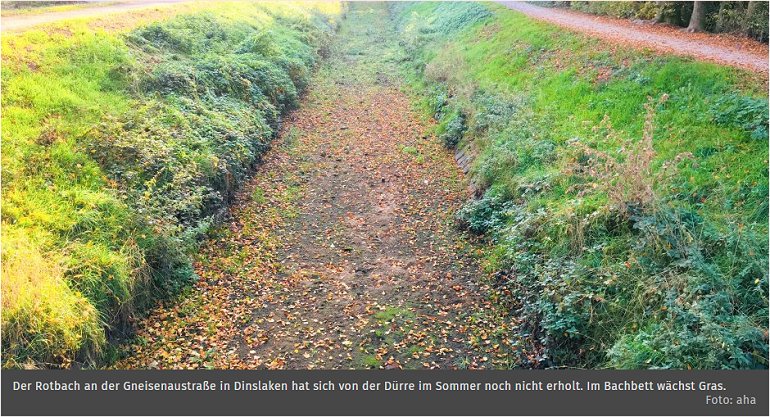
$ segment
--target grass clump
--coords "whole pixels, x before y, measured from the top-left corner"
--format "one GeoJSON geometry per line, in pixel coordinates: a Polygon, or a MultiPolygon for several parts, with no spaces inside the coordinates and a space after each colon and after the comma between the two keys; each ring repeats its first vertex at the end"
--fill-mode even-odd
{"type": "Polygon", "coordinates": [[[65,363],[79,353],[87,356],[98,354],[105,335],[99,323],[98,311],[84,295],[67,284],[64,274],[65,269],[60,260],[42,251],[40,246],[31,241],[21,229],[4,225],[2,253],[2,288],[3,352],[5,359],[5,366],[18,367],[34,366],[39,363],[50,364],[65,363]],[[34,286],[35,292],[28,291],[29,286],[34,286]]]}
{"type": "Polygon", "coordinates": [[[2,209],[3,235],[3,366],[69,366],[74,362],[96,366],[104,357],[107,341],[129,331],[131,320],[157,298],[175,294],[195,278],[188,255],[240,186],[279,127],[282,114],[296,104],[333,28],[339,3],[269,5],[232,3],[187,7],[185,13],[120,33],[91,28],[84,19],[3,37],[2,209]],[[26,252],[41,263],[36,276],[21,260],[26,252]]]}
{"type": "Polygon", "coordinates": [[[768,254],[767,96],[761,81],[740,70],[635,50],[614,51],[596,40],[563,31],[497,5],[473,3],[398,3],[390,6],[394,24],[402,30],[402,45],[411,55],[404,62],[416,90],[424,93],[424,108],[446,127],[452,114],[463,113],[465,127],[452,142],[466,142],[475,153],[471,174],[483,197],[470,202],[457,213],[459,225],[491,242],[486,262],[495,275],[496,301],[518,317],[521,324],[510,336],[511,341],[525,336],[539,351],[529,356],[540,359],[522,366],[550,367],[557,366],[636,368],[767,368],[768,254]],[[435,28],[444,18],[453,21],[446,33],[435,28]]]}

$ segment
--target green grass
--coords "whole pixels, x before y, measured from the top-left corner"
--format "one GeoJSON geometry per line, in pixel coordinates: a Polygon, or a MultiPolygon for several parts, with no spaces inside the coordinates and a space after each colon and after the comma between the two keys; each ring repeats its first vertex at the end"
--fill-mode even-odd
{"type": "Polygon", "coordinates": [[[195,278],[188,255],[232,196],[276,131],[278,116],[295,105],[332,30],[339,3],[265,5],[234,3],[186,7],[181,15],[128,30],[105,31],[85,18],[3,37],[2,86],[2,153],[3,329],[2,347],[5,367],[67,367],[74,361],[94,366],[110,355],[107,341],[124,334],[132,317],[144,311],[154,300],[177,292],[195,278]]]}
{"type": "Polygon", "coordinates": [[[472,142],[478,153],[472,168],[472,179],[486,194],[459,211],[460,221],[473,232],[483,234],[494,244],[486,258],[490,271],[501,271],[523,324],[519,332],[531,335],[536,328],[550,366],[712,368],[767,368],[767,239],[768,177],[767,96],[760,78],[733,68],[608,45],[531,19],[498,5],[471,3],[400,3],[391,5],[391,13],[410,58],[404,60],[414,88],[424,96],[421,107],[439,121],[437,133],[450,148],[472,142]],[[627,159],[640,156],[631,152],[645,132],[645,103],[667,96],[668,101],[654,105],[653,146],[636,168],[650,167],[643,175],[614,177],[627,159]],[[651,198],[628,192],[650,186],[651,198]],[[603,162],[590,155],[605,152],[603,162]]]}
{"type": "Polygon", "coordinates": [[[405,337],[412,328],[415,317],[415,314],[406,307],[392,306],[384,306],[372,315],[372,326],[373,330],[369,336],[370,340],[361,350],[356,357],[356,361],[361,367],[370,368],[377,368],[384,363],[382,356],[378,360],[377,350],[384,348],[394,354],[398,360],[404,360],[420,349],[420,346],[411,346],[403,352],[397,353],[394,352],[394,347],[403,341],[405,337]]]}
{"type": "Polygon", "coordinates": [[[376,312],[373,317],[379,322],[383,325],[387,325],[397,319],[409,319],[414,317],[413,313],[409,310],[405,308],[391,306],[376,312]]]}
{"type": "Polygon", "coordinates": [[[252,192],[251,197],[254,202],[260,205],[264,204],[267,202],[266,198],[264,194],[264,190],[258,187],[256,187],[252,192]]]}

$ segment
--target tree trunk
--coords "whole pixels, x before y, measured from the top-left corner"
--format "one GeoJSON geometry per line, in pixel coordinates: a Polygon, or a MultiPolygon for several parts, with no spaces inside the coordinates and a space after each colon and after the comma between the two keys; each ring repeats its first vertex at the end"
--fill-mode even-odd
{"type": "Polygon", "coordinates": [[[742,29],[743,33],[756,39],[765,42],[767,35],[767,25],[762,23],[762,21],[767,22],[767,17],[761,15],[763,4],[759,1],[749,1],[744,16],[744,21],[742,29]]]}
{"type": "Polygon", "coordinates": [[[754,14],[757,10],[757,6],[759,5],[759,1],[750,1],[749,6],[746,10],[746,13],[743,22],[743,33],[750,35],[751,33],[751,25],[754,21],[754,14]]]}
{"type": "Polygon", "coordinates": [[[755,12],[759,2],[757,1],[750,1],[749,0],[746,14],[749,16],[752,16],[754,12],[755,12]]]}
{"type": "Polygon", "coordinates": [[[667,2],[663,1],[657,1],[657,8],[658,8],[656,16],[654,19],[654,23],[658,24],[663,23],[665,22],[666,14],[667,2]]]}
{"type": "MultiPolygon", "coordinates": [[[[716,19],[714,31],[716,33],[720,33],[724,31],[724,18],[729,2],[720,2],[720,6],[718,11],[716,14],[716,19]]],[[[737,8],[742,6],[743,2],[738,2],[736,5],[737,8]]]]}
{"type": "Polygon", "coordinates": [[[693,10],[687,30],[689,32],[700,32],[704,31],[705,20],[706,14],[706,5],[704,1],[695,1],[693,6],[693,10]]]}

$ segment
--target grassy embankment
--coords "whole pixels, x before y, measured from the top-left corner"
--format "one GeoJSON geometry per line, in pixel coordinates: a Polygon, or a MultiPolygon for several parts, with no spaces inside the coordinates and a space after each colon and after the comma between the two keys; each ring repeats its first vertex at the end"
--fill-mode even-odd
{"type": "Polygon", "coordinates": [[[101,21],[75,20],[17,34],[3,34],[2,112],[2,346],[4,367],[41,366],[68,366],[74,361],[92,365],[111,360],[107,340],[121,333],[152,300],[175,293],[194,278],[188,255],[224,207],[277,130],[281,115],[296,104],[341,12],[340,3],[220,4],[179,5],[183,13],[131,28],[129,13],[101,21]]]}
{"type": "Polygon", "coordinates": [[[425,109],[439,119],[438,132],[449,147],[468,147],[476,153],[471,178],[484,193],[458,213],[459,221],[472,232],[484,235],[491,243],[486,263],[491,271],[498,271],[494,300],[510,307],[512,323],[544,347],[543,365],[632,368],[767,368],[768,288],[768,102],[763,80],[735,69],[611,45],[541,23],[497,5],[473,3],[401,3],[391,5],[392,17],[400,32],[415,86],[426,92],[425,109]]]}

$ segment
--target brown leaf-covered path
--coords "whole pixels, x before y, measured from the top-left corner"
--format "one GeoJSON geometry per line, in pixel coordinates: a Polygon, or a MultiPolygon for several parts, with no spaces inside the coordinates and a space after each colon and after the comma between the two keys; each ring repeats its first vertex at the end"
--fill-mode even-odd
{"type": "Polygon", "coordinates": [[[103,17],[107,15],[130,12],[134,12],[140,10],[158,13],[164,8],[187,0],[126,0],[124,1],[94,3],[84,7],[72,10],[3,16],[0,21],[0,29],[3,31],[22,31],[38,25],[43,25],[70,19],[103,17]]]}
{"type": "Polygon", "coordinates": [[[509,333],[511,323],[493,317],[484,273],[472,255],[475,248],[453,228],[453,213],[469,197],[467,185],[452,156],[429,131],[430,122],[414,110],[398,74],[396,41],[388,25],[386,5],[372,3],[353,4],[335,42],[301,107],[288,118],[281,134],[232,209],[232,219],[202,248],[196,268],[201,279],[185,298],[155,310],[140,325],[135,342],[126,349],[127,357],[118,364],[121,368],[267,368],[274,369],[421,368],[477,368],[512,365],[512,343],[501,336],[509,333]]]}
{"type": "Polygon", "coordinates": [[[666,53],[671,53],[746,69],[760,73],[766,77],[768,72],[768,45],[750,39],[722,34],[718,35],[702,33],[687,33],[682,30],[663,25],[640,24],[627,20],[590,15],[570,10],[543,7],[519,1],[499,1],[505,6],[536,19],[544,20],[557,25],[596,36],[614,43],[619,43],[640,49],[647,48],[666,53]]]}

